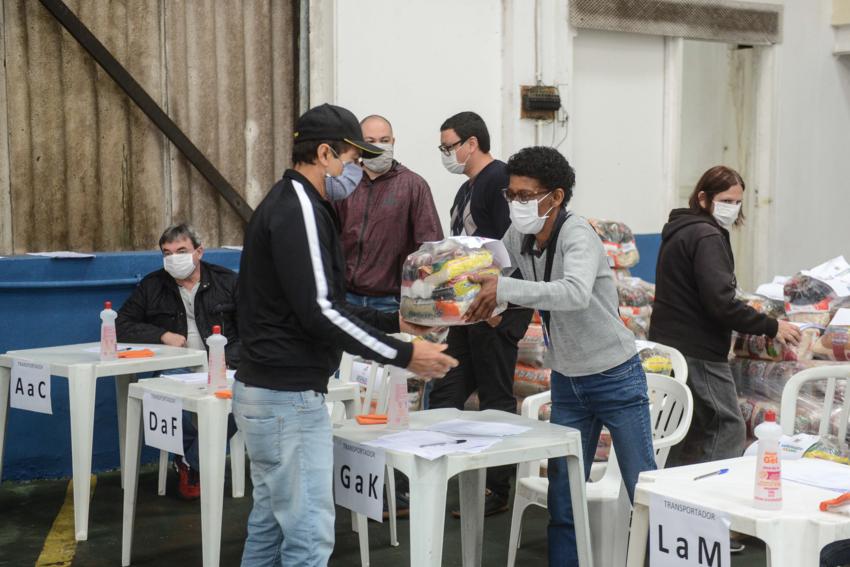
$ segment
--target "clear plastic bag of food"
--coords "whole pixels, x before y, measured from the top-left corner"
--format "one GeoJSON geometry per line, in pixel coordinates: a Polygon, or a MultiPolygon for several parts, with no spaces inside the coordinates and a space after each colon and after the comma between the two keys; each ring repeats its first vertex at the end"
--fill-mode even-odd
{"type": "Polygon", "coordinates": [[[830,284],[815,277],[799,273],[787,281],[784,286],[785,308],[789,320],[802,323],[810,323],[824,327],[829,323],[832,303],[839,299],[835,290],[830,284]]]}
{"type": "Polygon", "coordinates": [[[814,347],[814,354],[818,359],[845,362],[850,360],[850,309],[842,309],[838,310],[822,337],[818,339],[814,347]]]}
{"type": "Polygon", "coordinates": [[[640,349],[639,354],[644,371],[649,373],[660,374],[672,377],[673,371],[672,361],[669,355],[652,347],[640,349]]]}
{"type": "MultiPolygon", "coordinates": [[[[442,241],[423,244],[418,251],[408,256],[403,266],[400,310],[403,318],[411,323],[434,327],[465,325],[464,316],[480,291],[480,285],[469,281],[470,275],[500,275],[502,269],[510,266],[507,255],[501,242],[492,240],[468,237],[453,237],[442,241]]],[[[505,310],[508,305],[499,305],[492,315],[497,315],[505,310]]]]}
{"type": "Polygon", "coordinates": [[[736,298],[744,302],[758,312],[764,314],[773,318],[783,320],[787,319],[784,302],[776,299],[772,299],[761,295],[746,293],[738,290],[736,294],[736,298]]]}
{"type": "Polygon", "coordinates": [[[619,314],[625,325],[630,329],[637,339],[647,339],[654,298],[655,286],[638,278],[626,278],[616,282],[619,296],[619,314]]]}
{"type": "Polygon", "coordinates": [[[634,235],[630,228],[622,222],[596,219],[588,219],[590,223],[600,237],[602,241],[609,259],[609,263],[612,268],[631,268],[638,264],[640,259],[634,235]]]}
{"type": "Polygon", "coordinates": [[[733,348],[735,356],[742,358],[751,358],[772,361],[807,361],[813,358],[815,343],[823,332],[823,328],[809,323],[796,323],[801,332],[801,341],[797,346],[784,345],[778,341],[762,335],[750,335],[733,333],[734,344],[733,348]]]}

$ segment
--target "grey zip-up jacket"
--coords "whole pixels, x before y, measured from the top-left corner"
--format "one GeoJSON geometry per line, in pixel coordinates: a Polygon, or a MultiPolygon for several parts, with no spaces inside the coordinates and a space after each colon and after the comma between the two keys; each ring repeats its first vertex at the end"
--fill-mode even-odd
{"type": "Polygon", "coordinates": [[[503,239],[513,265],[519,268],[524,279],[499,277],[497,296],[499,303],[507,302],[550,312],[550,345],[545,362],[546,366],[566,376],[577,377],[601,373],[621,365],[637,354],[634,336],[625,326],[619,316],[616,284],[600,239],[585,218],[573,214],[564,223],[557,240],[550,282],[543,281],[547,254],[522,254],[524,236],[511,225],[503,239]]]}

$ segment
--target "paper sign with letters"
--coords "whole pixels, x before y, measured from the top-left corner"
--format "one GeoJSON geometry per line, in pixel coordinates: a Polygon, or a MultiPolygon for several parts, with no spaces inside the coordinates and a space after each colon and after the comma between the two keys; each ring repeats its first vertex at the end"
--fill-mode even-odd
{"type": "Polygon", "coordinates": [[[11,369],[10,394],[10,407],[39,413],[52,414],[50,365],[15,359],[11,369]]]}
{"type": "Polygon", "coordinates": [[[730,534],[728,517],[718,511],[693,505],[663,496],[652,495],[650,503],[650,564],[654,567],[730,567],[730,552],[729,541],[730,534]]]}
{"type": "Polygon", "coordinates": [[[175,454],[184,455],[183,445],[182,416],[183,407],[181,399],[145,392],[143,398],[143,423],[145,444],[175,454]]]}
{"type": "Polygon", "coordinates": [[[369,518],[379,522],[383,522],[383,495],[384,475],[386,459],[384,450],[380,448],[370,447],[336,438],[334,442],[334,491],[336,504],[358,513],[364,514],[369,518]]]}

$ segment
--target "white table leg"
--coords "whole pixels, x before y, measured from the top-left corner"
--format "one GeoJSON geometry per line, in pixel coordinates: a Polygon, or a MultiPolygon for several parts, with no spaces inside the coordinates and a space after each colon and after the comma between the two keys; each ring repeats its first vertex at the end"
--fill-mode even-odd
{"type": "Polygon", "coordinates": [[[446,459],[438,459],[434,461],[426,461],[422,459],[416,459],[414,471],[409,477],[410,483],[410,539],[411,567],[439,567],[442,562],[443,544],[445,521],[447,482],[446,459]]]}
{"type": "Polygon", "coordinates": [[[385,468],[385,485],[387,489],[387,506],[390,531],[390,545],[398,548],[399,544],[397,537],[397,502],[395,478],[394,477],[395,469],[388,464],[385,468]]]}
{"type": "Polygon", "coordinates": [[[237,431],[231,439],[230,444],[231,473],[232,479],[232,498],[243,498],[245,491],[245,452],[246,452],[244,439],[241,432],[237,431]]]}
{"type": "Polygon", "coordinates": [[[124,375],[122,376],[115,376],[116,402],[116,406],[118,429],[119,454],[121,477],[121,486],[124,487],[124,467],[125,447],[126,425],[127,401],[129,385],[135,375],[124,375]]]}
{"type": "Polygon", "coordinates": [[[158,484],[157,491],[159,496],[163,496],[166,494],[169,453],[160,449],[158,469],[158,484]]]}
{"type": "Polygon", "coordinates": [[[198,432],[201,493],[201,511],[203,562],[203,567],[218,567],[220,559],[221,533],[223,509],[223,500],[228,411],[225,400],[210,398],[198,402],[198,432]]]}
{"type": "Polygon", "coordinates": [[[478,469],[463,472],[459,476],[462,549],[463,563],[464,567],[480,567],[482,560],[485,494],[485,483],[486,469],[478,469]]]}
{"type": "Polygon", "coordinates": [[[10,380],[11,373],[10,368],[0,367],[0,480],[2,480],[3,463],[4,451],[5,435],[7,420],[9,396],[10,380]]]}
{"type": "Polygon", "coordinates": [[[131,560],[136,502],[137,502],[138,470],[141,448],[141,437],[140,433],[141,419],[141,400],[137,398],[132,398],[127,405],[126,439],[125,448],[126,452],[124,462],[126,469],[126,480],[124,488],[124,500],[122,534],[122,567],[130,566],[131,560]]]}
{"type": "Polygon", "coordinates": [[[627,567],[643,567],[645,562],[647,541],[649,534],[649,511],[648,506],[635,502],[632,516],[629,540],[627,562],[627,567]]]}
{"type": "Polygon", "coordinates": [[[88,520],[90,501],[94,411],[96,387],[96,381],[93,365],[71,366],[68,379],[69,389],[69,402],[71,429],[73,483],[76,541],[87,541],[88,520]]]}
{"type": "Polygon", "coordinates": [[[580,567],[592,567],[593,563],[590,540],[589,517],[587,505],[585,476],[582,457],[580,453],[566,456],[573,513],[575,525],[577,552],[580,567]]]}
{"type": "Polygon", "coordinates": [[[368,519],[365,515],[354,513],[354,519],[356,528],[355,530],[358,534],[358,538],[360,550],[361,563],[361,567],[370,567],[370,554],[368,528],[368,519]]]}

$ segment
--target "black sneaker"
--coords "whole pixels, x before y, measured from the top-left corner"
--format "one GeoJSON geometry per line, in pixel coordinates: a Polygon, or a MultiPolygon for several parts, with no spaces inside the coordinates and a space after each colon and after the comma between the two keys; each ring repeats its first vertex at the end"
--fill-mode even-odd
{"type": "MultiPolygon", "coordinates": [[[[485,494],[484,516],[487,517],[509,511],[508,498],[497,494],[486,488],[485,494]]],[[[460,511],[452,511],[452,516],[459,519],[461,516],[460,511]]]]}

